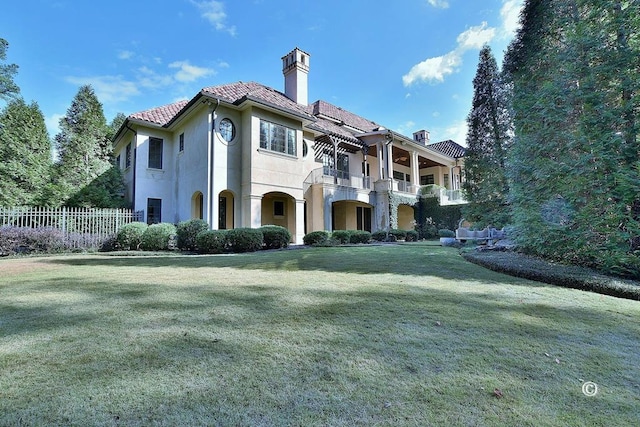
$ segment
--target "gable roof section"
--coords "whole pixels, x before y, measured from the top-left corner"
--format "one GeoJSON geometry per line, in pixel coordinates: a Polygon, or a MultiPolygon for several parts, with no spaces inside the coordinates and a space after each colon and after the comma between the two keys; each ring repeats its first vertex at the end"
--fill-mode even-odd
{"type": "Polygon", "coordinates": [[[455,158],[460,158],[465,157],[466,149],[452,140],[447,140],[435,143],[426,145],[426,147],[450,157],[455,158]]]}
{"type": "Polygon", "coordinates": [[[341,125],[350,127],[359,130],[363,133],[374,131],[381,126],[378,124],[327,102],[326,101],[318,100],[309,107],[313,115],[317,117],[324,117],[335,120],[341,125]]]}
{"type": "Polygon", "coordinates": [[[313,120],[313,118],[306,107],[293,101],[281,92],[274,89],[255,82],[238,82],[224,85],[208,87],[202,89],[201,93],[208,96],[220,99],[231,104],[238,105],[248,100],[263,104],[278,109],[286,111],[305,118],[313,120]]]}
{"type": "Polygon", "coordinates": [[[183,100],[170,104],[147,110],[131,114],[129,118],[151,123],[162,126],[166,125],[170,121],[187,105],[189,101],[183,100]]]}

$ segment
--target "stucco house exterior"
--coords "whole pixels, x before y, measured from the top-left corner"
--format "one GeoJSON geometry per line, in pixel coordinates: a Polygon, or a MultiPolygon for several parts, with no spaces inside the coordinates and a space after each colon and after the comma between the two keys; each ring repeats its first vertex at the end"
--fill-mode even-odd
{"type": "Polygon", "coordinates": [[[408,137],[322,100],[308,104],[309,54],[297,48],[283,57],[284,92],[253,82],[239,82],[204,88],[191,99],[131,114],[114,137],[114,154],[125,178],[127,199],[135,210],[144,210],[147,222],[179,222],[194,218],[204,218],[213,230],[274,224],[289,228],[295,243],[301,243],[305,233],[318,230],[355,229],[374,231],[392,228],[413,229],[413,206],[422,186],[434,184],[447,188],[438,195],[442,203],[461,203],[460,191],[465,149],[451,140],[430,144],[428,131],[421,130],[408,137]]]}

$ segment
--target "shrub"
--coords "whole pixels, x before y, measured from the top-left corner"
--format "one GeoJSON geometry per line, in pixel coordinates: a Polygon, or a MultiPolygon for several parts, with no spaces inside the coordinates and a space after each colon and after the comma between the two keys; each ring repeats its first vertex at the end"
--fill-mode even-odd
{"type": "Polygon", "coordinates": [[[394,236],[396,239],[397,240],[402,240],[406,239],[406,232],[405,230],[397,229],[391,229],[390,231],[389,229],[389,234],[394,236]]]}
{"type": "Polygon", "coordinates": [[[373,232],[371,236],[373,240],[381,242],[385,242],[387,239],[387,232],[383,230],[378,230],[380,231],[373,232]]]}
{"type": "Polygon", "coordinates": [[[350,242],[350,237],[352,232],[347,230],[335,230],[331,235],[331,239],[333,239],[338,244],[346,244],[350,242]]]}
{"type": "Polygon", "coordinates": [[[176,227],[172,224],[166,223],[151,224],[143,233],[140,247],[144,250],[148,251],[161,250],[167,250],[174,247],[173,241],[176,235],[176,227]]]}
{"type": "Polygon", "coordinates": [[[208,223],[202,219],[192,219],[190,220],[181,222],[176,226],[177,245],[178,249],[190,251],[198,249],[196,239],[198,234],[209,229],[208,223]]]}
{"type": "Polygon", "coordinates": [[[451,230],[447,229],[441,229],[439,230],[438,231],[438,236],[444,238],[452,238],[456,236],[455,232],[451,230]]]}
{"type": "Polygon", "coordinates": [[[274,225],[264,225],[259,230],[263,233],[264,244],[266,249],[277,249],[284,248],[288,247],[291,240],[291,234],[288,229],[280,226],[274,225]]]}
{"type": "Polygon", "coordinates": [[[122,250],[139,250],[142,241],[142,237],[148,226],[146,223],[140,222],[133,222],[123,226],[117,233],[116,240],[118,248],[122,250]]]}
{"type": "Polygon", "coordinates": [[[240,253],[258,251],[262,248],[264,241],[263,233],[260,229],[244,228],[228,229],[226,236],[229,249],[233,252],[240,253]]]}
{"type": "Polygon", "coordinates": [[[226,239],[227,230],[207,230],[199,232],[196,238],[196,245],[200,253],[217,254],[225,252],[227,248],[227,237],[226,239]]]}
{"type": "Polygon", "coordinates": [[[20,253],[44,253],[61,251],[68,248],[65,242],[65,236],[60,230],[53,228],[46,227],[40,228],[23,228],[11,226],[0,227],[0,254],[9,255],[20,253]]]}
{"type": "Polygon", "coordinates": [[[417,231],[413,230],[407,230],[406,235],[406,241],[409,242],[409,241],[413,242],[418,241],[419,237],[419,235],[417,231]]]}
{"type": "Polygon", "coordinates": [[[356,230],[351,232],[350,237],[350,243],[356,244],[361,243],[366,244],[370,242],[371,238],[371,233],[367,231],[360,230],[356,230]]]}
{"type": "Polygon", "coordinates": [[[303,243],[306,245],[318,245],[323,244],[329,240],[329,233],[326,231],[315,231],[307,234],[303,237],[303,243]]]}

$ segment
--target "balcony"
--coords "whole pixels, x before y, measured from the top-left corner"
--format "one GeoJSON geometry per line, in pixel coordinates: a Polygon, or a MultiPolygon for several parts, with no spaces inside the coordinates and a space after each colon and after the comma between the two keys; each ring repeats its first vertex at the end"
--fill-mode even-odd
{"type": "Polygon", "coordinates": [[[312,185],[317,184],[322,184],[335,185],[359,189],[367,190],[371,189],[371,178],[358,174],[351,174],[348,172],[326,167],[322,167],[311,172],[304,183],[304,192],[312,185]]]}
{"type": "Polygon", "coordinates": [[[435,185],[430,185],[424,186],[422,192],[423,196],[432,197],[438,197],[440,205],[456,205],[469,203],[465,200],[461,189],[453,190],[449,190],[443,187],[435,185]]]}

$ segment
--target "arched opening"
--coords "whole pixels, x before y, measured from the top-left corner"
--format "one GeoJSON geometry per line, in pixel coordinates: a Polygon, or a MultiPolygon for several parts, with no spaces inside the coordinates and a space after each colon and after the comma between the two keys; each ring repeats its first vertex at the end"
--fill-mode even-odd
{"type": "Polygon", "coordinates": [[[233,193],[227,190],[225,190],[219,193],[218,202],[218,229],[222,230],[225,229],[234,229],[234,197],[233,193]]]}
{"type": "Polygon", "coordinates": [[[398,228],[404,230],[414,230],[414,226],[415,222],[414,217],[414,209],[411,205],[402,204],[398,206],[398,217],[397,215],[398,223],[398,228]]]}
{"type": "Polygon", "coordinates": [[[294,237],[296,234],[296,204],[295,199],[286,193],[272,192],[264,195],[261,204],[261,225],[277,225],[287,228],[294,237]]]}
{"type": "Polygon", "coordinates": [[[191,199],[191,219],[203,219],[203,193],[198,191],[194,193],[191,199]]]}

